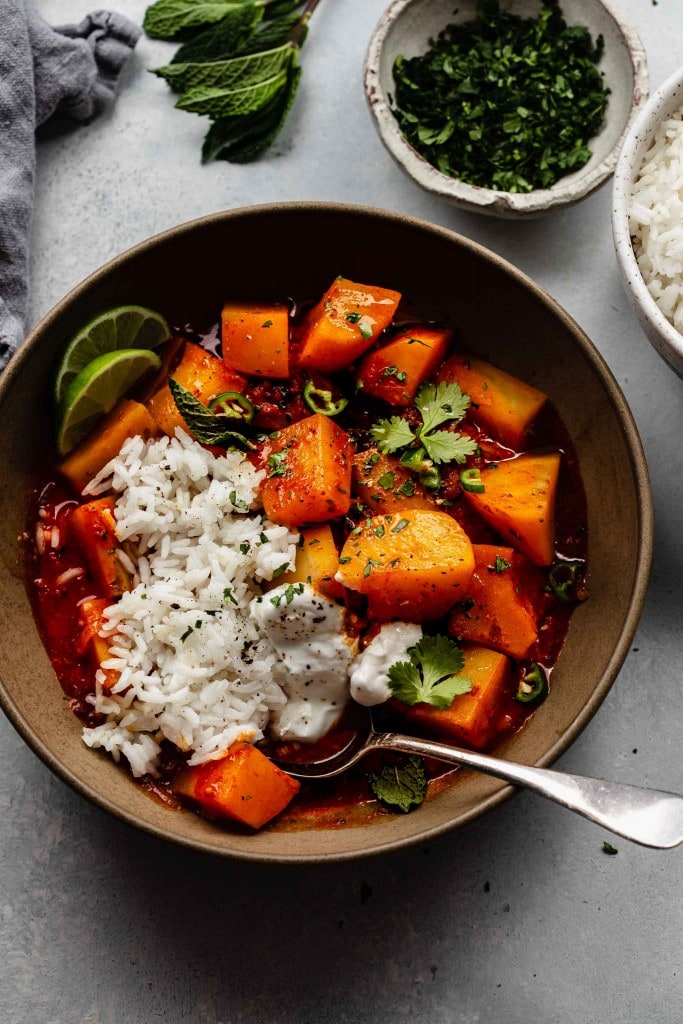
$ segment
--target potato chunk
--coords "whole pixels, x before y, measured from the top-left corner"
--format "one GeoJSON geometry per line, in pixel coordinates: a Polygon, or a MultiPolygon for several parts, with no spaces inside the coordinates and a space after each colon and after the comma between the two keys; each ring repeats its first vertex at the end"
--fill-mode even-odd
{"type": "Polygon", "coordinates": [[[511,673],[511,663],[504,654],[479,646],[463,645],[464,666],[460,674],[470,679],[473,685],[470,693],[457,695],[449,708],[442,710],[425,703],[409,706],[394,700],[391,705],[406,719],[440,737],[477,749],[483,749],[493,740],[503,724],[501,718],[504,700],[511,673]]]}
{"type": "Polygon", "coordinates": [[[349,436],[328,417],[322,414],[316,414],[276,432],[270,440],[271,453],[267,461],[268,476],[262,486],[262,500],[267,517],[274,522],[291,526],[324,522],[346,513],[351,505],[351,468],[353,451],[349,436]]]}
{"type": "Polygon", "coordinates": [[[284,809],[300,789],[300,783],[279,768],[255,747],[245,742],[233,743],[225,758],[182,769],[176,777],[172,787],[175,792],[192,800],[210,817],[225,817],[259,829],[284,809]]]}
{"type": "Polygon", "coordinates": [[[381,620],[398,619],[417,622],[438,618],[464,597],[474,569],[474,560],[471,543],[459,524],[446,513],[409,508],[403,515],[376,516],[352,533],[345,543],[340,560],[339,577],[346,587],[367,595],[371,614],[381,620]]]}

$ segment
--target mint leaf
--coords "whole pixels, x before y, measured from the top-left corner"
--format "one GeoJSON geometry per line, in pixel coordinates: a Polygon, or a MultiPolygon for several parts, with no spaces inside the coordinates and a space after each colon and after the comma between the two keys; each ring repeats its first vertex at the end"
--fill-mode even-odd
{"type": "Polygon", "coordinates": [[[171,88],[178,92],[199,87],[226,89],[247,86],[267,80],[288,67],[291,61],[292,48],[287,44],[276,49],[221,61],[172,64],[155,69],[153,73],[164,79],[171,88]]]}
{"type": "Polygon", "coordinates": [[[258,157],[274,140],[281,128],[294,101],[301,76],[301,69],[293,62],[285,87],[270,103],[255,114],[242,118],[229,118],[216,120],[206,135],[202,150],[202,161],[206,162],[214,158],[227,160],[236,163],[246,163],[258,157]]]}
{"type": "Polygon", "coordinates": [[[443,422],[462,419],[470,404],[470,397],[464,394],[457,383],[448,383],[443,381],[436,385],[428,383],[422,385],[415,397],[415,404],[423,417],[423,426],[420,433],[432,431],[443,422]]]}
{"type": "Polygon", "coordinates": [[[427,790],[427,780],[423,760],[416,756],[411,756],[402,764],[385,765],[379,773],[371,773],[368,777],[370,789],[374,796],[389,809],[406,813],[423,803],[427,790]]]}
{"type": "Polygon", "coordinates": [[[181,37],[194,29],[219,22],[227,16],[235,12],[243,4],[234,0],[159,0],[147,8],[143,22],[143,27],[148,36],[153,38],[174,39],[181,37]]]}
{"type": "Polygon", "coordinates": [[[235,447],[241,449],[248,446],[248,440],[242,435],[233,431],[225,431],[224,420],[216,416],[187,389],[171,377],[168,382],[175,403],[192,437],[201,444],[217,445],[235,447]]]}
{"type": "MultiPolygon", "coordinates": [[[[270,102],[287,83],[287,70],[284,69],[264,80],[240,86],[236,88],[220,88],[201,86],[187,90],[176,103],[176,108],[203,115],[207,115],[214,119],[235,116],[245,116],[256,112],[270,102]]],[[[294,51],[290,49],[289,53],[293,55],[294,51]]]]}
{"type": "Polygon", "coordinates": [[[402,447],[409,445],[415,438],[409,425],[404,419],[394,416],[389,419],[381,420],[371,428],[371,434],[381,452],[385,454],[393,452],[402,447]]]}
{"type": "Polygon", "coordinates": [[[427,703],[444,710],[451,706],[454,696],[470,692],[472,688],[471,680],[460,675],[464,662],[462,652],[455,642],[444,636],[425,636],[409,651],[410,661],[397,662],[387,670],[392,696],[409,705],[427,703]]]}
{"type": "Polygon", "coordinates": [[[466,461],[467,456],[474,454],[477,446],[476,442],[468,436],[456,432],[444,431],[437,431],[430,434],[421,433],[420,438],[432,461],[437,464],[454,461],[461,464],[466,461]]]}
{"type": "MultiPolygon", "coordinates": [[[[264,13],[264,19],[258,31],[242,45],[236,55],[241,56],[273,49],[290,42],[294,30],[299,23],[299,14],[288,15],[271,21],[265,21],[271,11],[273,5],[269,4],[264,13]]],[[[299,47],[303,44],[307,30],[303,30],[298,41],[299,47]]]]}
{"type": "Polygon", "coordinates": [[[194,36],[192,40],[180,47],[172,58],[170,63],[192,63],[222,60],[240,53],[254,35],[263,17],[263,6],[250,2],[243,2],[237,6],[233,4],[234,10],[227,14],[216,24],[194,36]]]}

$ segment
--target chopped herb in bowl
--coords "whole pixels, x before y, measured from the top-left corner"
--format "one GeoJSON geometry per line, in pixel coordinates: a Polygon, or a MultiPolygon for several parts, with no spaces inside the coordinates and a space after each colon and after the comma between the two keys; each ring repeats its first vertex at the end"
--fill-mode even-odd
{"type": "Polygon", "coordinates": [[[590,142],[603,125],[609,94],[598,66],[605,46],[600,35],[594,41],[587,27],[566,25],[557,0],[545,0],[536,18],[527,18],[502,10],[498,0],[478,0],[475,20],[446,26],[423,55],[408,59],[399,55],[394,64],[393,112],[408,142],[440,172],[470,184],[514,194],[549,188],[563,176],[584,166],[591,156],[590,142]]]}

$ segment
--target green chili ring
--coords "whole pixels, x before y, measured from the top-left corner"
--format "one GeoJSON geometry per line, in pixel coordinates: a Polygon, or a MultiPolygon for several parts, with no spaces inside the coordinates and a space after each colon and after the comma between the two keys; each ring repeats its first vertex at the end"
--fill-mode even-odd
{"type": "Polygon", "coordinates": [[[342,397],[334,403],[332,393],[330,390],[318,388],[312,380],[308,380],[304,386],[302,395],[305,403],[312,412],[325,415],[331,417],[335,416],[342,412],[348,405],[348,399],[342,397]]]}
{"type": "Polygon", "coordinates": [[[402,454],[399,461],[401,465],[405,466],[410,469],[417,472],[428,472],[431,467],[431,464],[427,457],[426,450],[422,447],[415,449],[410,449],[402,454]]]}
{"type": "Polygon", "coordinates": [[[232,420],[238,420],[244,423],[252,422],[256,411],[253,403],[243,395],[237,392],[227,391],[219,394],[209,404],[210,411],[219,417],[232,420]]]}
{"type": "Polygon", "coordinates": [[[420,481],[425,488],[432,490],[438,489],[441,485],[442,479],[440,469],[436,466],[433,465],[422,473],[420,475],[420,481]]]}
{"type": "Polygon", "coordinates": [[[557,599],[565,603],[583,600],[581,584],[581,572],[583,568],[583,562],[575,560],[570,561],[559,561],[554,563],[549,570],[548,581],[550,591],[554,594],[557,599]]]}
{"type": "Polygon", "coordinates": [[[472,467],[460,471],[460,481],[464,490],[469,492],[478,494],[485,493],[485,484],[481,479],[480,468],[472,467]]]}
{"type": "Polygon", "coordinates": [[[545,673],[538,663],[533,662],[528,671],[520,681],[517,691],[514,695],[514,699],[520,703],[530,705],[542,702],[547,696],[549,691],[547,678],[545,673]]]}

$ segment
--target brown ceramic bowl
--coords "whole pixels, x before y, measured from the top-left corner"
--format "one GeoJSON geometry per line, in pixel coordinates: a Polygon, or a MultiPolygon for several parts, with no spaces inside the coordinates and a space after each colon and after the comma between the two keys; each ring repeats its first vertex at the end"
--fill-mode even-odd
{"type": "Polygon", "coordinates": [[[57,354],[74,331],[100,309],[126,302],[147,304],[179,324],[209,309],[217,312],[228,293],[258,300],[265,294],[316,295],[339,273],[396,288],[415,301],[423,311],[458,323],[465,340],[508,370],[547,392],[560,412],[578,452],[589,508],[590,599],[577,609],[553,677],[552,695],[521,731],[499,747],[497,754],[529,764],[550,765],[577,737],[604,699],[629,649],[645,595],[651,554],[652,514],[647,469],[636,428],[621,391],[596,349],[577,325],[540,287],[498,256],[447,230],[384,211],[324,204],[289,204],[232,211],[186,224],[146,241],[98,270],[54,308],[34,330],[3,376],[0,386],[0,540],[3,574],[0,586],[0,699],[9,719],[44,762],[76,790],[125,821],[155,835],[198,850],[248,859],[282,862],[341,860],[396,849],[460,826],[499,804],[513,791],[499,780],[463,771],[447,789],[407,816],[387,816],[366,826],[297,832],[269,831],[248,835],[217,826],[189,812],[171,811],[151,800],[107,757],[85,748],[38,635],[21,571],[19,537],[24,529],[29,495],[52,443],[51,384],[57,354]]]}

